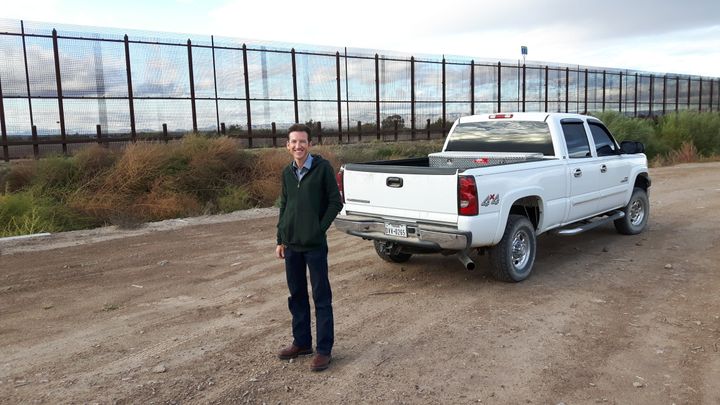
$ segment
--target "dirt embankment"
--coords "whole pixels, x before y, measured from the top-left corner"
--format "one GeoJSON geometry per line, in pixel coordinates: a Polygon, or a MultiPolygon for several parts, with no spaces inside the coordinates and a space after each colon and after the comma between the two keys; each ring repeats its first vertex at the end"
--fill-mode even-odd
{"type": "Polygon", "coordinates": [[[0,242],[0,403],[334,403],[635,404],[720,404],[720,163],[654,168],[649,231],[637,236],[619,236],[611,225],[574,237],[541,236],[535,270],[531,278],[519,284],[504,284],[487,277],[485,258],[478,258],[478,270],[468,273],[453,257],[417,256],[402,265],[391,265],[378,259],[369,243],[333,230],[329,233],[331,274],[335,301],[336,343],[332,367],[324,373],[310,373],[308,357],[291,362],[276,360],[275,351],[290,340],[290,325],[282,263],[274,257],[275,210],[257,210],[221,217],[168,221],[135,231],[100,230],[66,233],[38,239],[0,242]]]}

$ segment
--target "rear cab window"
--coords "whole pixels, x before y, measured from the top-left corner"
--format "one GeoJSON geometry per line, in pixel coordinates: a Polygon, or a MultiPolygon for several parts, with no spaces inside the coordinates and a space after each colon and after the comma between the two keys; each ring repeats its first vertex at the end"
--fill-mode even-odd
{"type": "Polygon", "coordinates": [[[507,152],[530,153],[541,153],[545,156],[555,156],[555,153],[549,128],[547,123],[542,121],[520,121],[516,120],[500,121],[486,121],[459,123],[455,128],[444,151],[485,152],[507,152]]]}
{"type": "Polygon", "coordinates": [[[619,154],[619,149],[614,139],[607,129],[601,124],[597,122],[587,121],[594,141],[597,156],[611,156],[619,154]]]}
{"type": "Polygon", "coordinates": [[[584,158],[590,158],[592,155],[587,136],[582,120],[576,119],[566,119],[561,120],[561,124],[566,145],[568,150],[569,158],[573,159],[584,158]]]}

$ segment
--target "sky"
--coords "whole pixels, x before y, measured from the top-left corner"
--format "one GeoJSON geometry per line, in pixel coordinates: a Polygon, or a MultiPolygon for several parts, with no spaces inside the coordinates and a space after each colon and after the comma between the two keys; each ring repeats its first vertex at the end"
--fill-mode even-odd
{"type": "Polygon", "coordinates": [[[528,47],[527,62],[562,64],[720,77],[720,0],[605,0],[601,2],[558,0],[507,0],[490,2],[485,0],[445,0],[434,2],[419,1],[365,0],[354,2],[342,2],[333,0],[272,1],[222,0],[127,0],[123,1],[87,0],[4,0],[0,11],[0,18],[57,23],[219,36],[253,40],[367,49],[418,55],[455,55],[490,61],[522,61],[521,46],[528,47]]]}

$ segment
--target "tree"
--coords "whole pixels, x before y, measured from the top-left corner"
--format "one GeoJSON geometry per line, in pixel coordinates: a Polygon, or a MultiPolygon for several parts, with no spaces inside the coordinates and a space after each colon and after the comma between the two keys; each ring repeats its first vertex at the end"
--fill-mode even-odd
{"type": "Polygon", "coordinates": [[[397,129],[399,130],[404,128],[404,121],[403,117],[397,114],[396,114],[385,117],[380,124],[382,129],[394,130],[397,122],[397,129]]]}

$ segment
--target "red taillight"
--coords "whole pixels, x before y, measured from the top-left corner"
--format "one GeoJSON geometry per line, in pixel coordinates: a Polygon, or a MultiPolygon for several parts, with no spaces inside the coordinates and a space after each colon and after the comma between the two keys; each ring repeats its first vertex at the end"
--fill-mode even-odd
{"type": "Polygon", "coordinates": [[[470,216],[478,214],[478,203],[476,182],[474,176],[460,176],[458,184],[458,211],[459,215],[470,216]]]}
{"type": "Polygon", "coordinates": [[[493,114],[489,116],[489,119],[508,119],[513,117],[513,114],[493,114]]]}
{"type": "Polygon", "coordinates": [[[336,175],[336,180],[337,184],[340,194],[341,200],[343,204],[345,203],[344,192],[344,171],[341,169],[336,175]]]}

